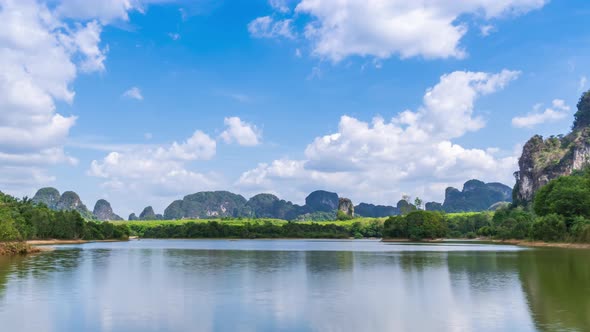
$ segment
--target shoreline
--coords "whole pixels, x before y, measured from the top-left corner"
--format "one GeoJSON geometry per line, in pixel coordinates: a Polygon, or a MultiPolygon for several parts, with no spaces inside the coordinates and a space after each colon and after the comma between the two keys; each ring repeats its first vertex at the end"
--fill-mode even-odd
{"type": "Polygon", "coordinates": [[[543,248],[552,248],[575,249],[590,249],[590,243],[579,243],[557,242],[532,241],[524,240],[497,240],[481,238],[471,239],[428,239],[420,241],[411,241],[410,239],[396,238],[391,238],[387,239],[385,238],[381,240],[381,242],[390,243],[442,243],[448,240],[453,240],[477,243],[478,242],[483,243],[505,245],[513,245],[526,247],[543,248]]]}
{"type": "Polygon", "coordinates": [[[533,241],[521,240],[491,240],[492,243],[503,244],[515,245],[519,246],[541,248],[552,248],[575,249],[586,249],[586,250],[590,249],[590,243],[578,243],[556,242],[533,241]]]}

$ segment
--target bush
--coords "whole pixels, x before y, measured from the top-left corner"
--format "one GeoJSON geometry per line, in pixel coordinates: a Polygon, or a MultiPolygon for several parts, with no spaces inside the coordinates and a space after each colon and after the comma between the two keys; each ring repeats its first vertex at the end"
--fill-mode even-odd
{"type": "Polygon", "coordinates": [[[567,232],[567,228],[564,217],[557,214],[550,214],[545,216],[537,218],[532,225],[531,233],[531,237],[536,240],[541,240],[551,242],[561,241],[565,239],[567,232]]]}
{"type": "Polygon", "coordinates": [[[422,211],[421,210],[411,212],[404,216],[397,216],[388,218],[385,222],[384,227],[384,236],[392,238],[408,238],[412,240],[418,241],[426,238],[429,239],[441,238],[446,236],[448,232],[447,226],[440,212],[430,211],[422,211]]]}
{"type": "Polygon", "coordinates": [[[353,216],[351,216],[340,210],[338,210],[337,213],[336,219],[340,221],[352,220],[353,218],[353,216]]]}
{"type": "Polygon", "coordinates": [[[576,217],[573,222],[570,232],[573,241],[579,242],[590,243],[590,219],[582,217],[576,217]]]}

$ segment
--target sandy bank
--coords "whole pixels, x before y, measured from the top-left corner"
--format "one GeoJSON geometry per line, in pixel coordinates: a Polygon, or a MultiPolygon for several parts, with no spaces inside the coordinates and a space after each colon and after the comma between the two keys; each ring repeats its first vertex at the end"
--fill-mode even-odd
{"type": "Polygon", "coordinates": [[[515,240],[492,240],[493,243],[514,245],[530,247],[538,247],[557,248],[580,249],[590,249],[590,244],[586,243],[575,243],[549,242],[537,241],[515,240]]]}

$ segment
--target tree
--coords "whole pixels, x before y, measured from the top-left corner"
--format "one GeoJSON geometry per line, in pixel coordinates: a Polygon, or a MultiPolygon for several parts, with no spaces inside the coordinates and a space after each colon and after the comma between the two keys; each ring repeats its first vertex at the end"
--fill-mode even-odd
{"type": "Polygon", "coordinates": [[[423,201],[418,197],[416,197],[414,201],[414,204],[417,209],[422,209],[422,205],[423,201]]]}
{"type": "Polygon", "coordinates": [[[574,122],[573,126],[574,130],[583,128],[590,125],[590,90],[582,95],[577,105],[577,111],[574,115],[574,122]]]}
{"type": "Polygon", "coordinates": [[[536,193],[534,201],[534,210],[538,215],[543,216],[551,214],[558,214],[563,216],[569,220],[577,216],[590,217],[590,182],[587,176],[563,176],[553,180],[543,187],[536,193]]]}

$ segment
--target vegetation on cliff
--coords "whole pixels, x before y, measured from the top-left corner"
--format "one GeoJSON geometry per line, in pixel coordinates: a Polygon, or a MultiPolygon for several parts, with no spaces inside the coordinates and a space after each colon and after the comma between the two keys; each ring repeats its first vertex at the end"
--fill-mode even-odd
{"type": "Polygon", "coordinates": [[[546,139],[539,135],[535,135],[524,145],[522,154],[519,160],[519,171],[515,172],[516,182],[513,192],[513,199],[516,204],[524,206],[532,202],[537,191],[552,180],[586,168],[590,161],[590,90],[582,95],[577,106],[577,110],[571,132],[566,135],[551,136],[546,139]]]}

